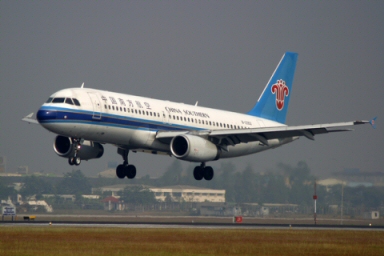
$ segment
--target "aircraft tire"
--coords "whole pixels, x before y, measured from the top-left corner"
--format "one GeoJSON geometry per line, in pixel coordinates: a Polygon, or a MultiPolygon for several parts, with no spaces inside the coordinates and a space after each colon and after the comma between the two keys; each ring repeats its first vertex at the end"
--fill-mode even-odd
{"type": "Polygon", "coordinates": [[[80,157],[75,157],[73,161],[75,162],[73,163],[77,166],[80,165],[81,161],[80,157]]]}
{"type": "Polygon", "coordinates": [[[206,168],[205,166],[203,173],[204,179],[208,181],[209,181],[210,179],[211,181],[214,176],[214,171],[212,167],[211,166],[207,166],[206,168]]]}
{"type": "Polygon", "coordinates": [[[133,165],[129,165],[125,167],[125,172],[128,179],[131,179],[135,178],[136,174],[136,167],[133,165]]]}
{"type": "Polygon", "coordinates": [[[197,165],[194,169],[194,170],[193,174],[195,179],[198,180],[202,180],[204,175],[204,171],[203,173],[204,169],[202,167],[198,166],[197,165]]]}
{"type": "Polygon", "coordinates": [[[116,169],[116,176],[121,179],[124,179],[126,175],[125,174],[124,169],[125,169],[123,165],[118,165],[116,169]]]}
{"type": "Polygon", "coordinates": [[[72,157],[68,158],[68,161],[69,165],[73,166],[74,164],[74,159],[75,158],[72,157]]]}

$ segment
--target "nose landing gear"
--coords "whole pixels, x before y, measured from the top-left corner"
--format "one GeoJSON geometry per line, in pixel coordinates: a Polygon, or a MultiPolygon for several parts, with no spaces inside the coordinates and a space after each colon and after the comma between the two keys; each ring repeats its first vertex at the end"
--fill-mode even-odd
{"type": "Polygon", "coordinates": [[[68,163],[72,166],[72,165],[76,165],[76,166],[80,165],[81,161],[80,157],[71,157],[68,159],[68,163]]]}
{"type": "Polygon", "coordinates": [[[74,149],[74,153],[73,157],[69,157],[68,159],[68,163],[72,166],[72,165],[76,165],[76,166],[80,165],[81,161],[81,158],[77,156],[78,151],[81,149],[81,144],[83,141],[83,139],[79,139],[73,138],[72,139],[74,149]]]}

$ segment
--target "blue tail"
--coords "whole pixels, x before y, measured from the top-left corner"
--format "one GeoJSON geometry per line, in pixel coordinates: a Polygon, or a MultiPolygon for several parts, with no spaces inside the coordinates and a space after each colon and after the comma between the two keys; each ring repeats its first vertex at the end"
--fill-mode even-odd
{"type": "Polygon", "coordinates": [[[267,84],[264,90],[253,109],[247,113],[247,114],[263,118],[281,123],[285,123],[292,87],[298,54],[291,52],[286,52],[282,58],[279,63],[267,84]]]}

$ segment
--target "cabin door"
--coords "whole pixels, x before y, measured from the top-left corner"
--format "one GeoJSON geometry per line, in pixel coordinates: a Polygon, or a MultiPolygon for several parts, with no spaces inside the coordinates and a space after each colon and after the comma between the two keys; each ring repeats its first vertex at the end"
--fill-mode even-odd
{"type": "Polygon", "coordinates": [[[92,92],[88,92],[88,94],[91,100],[93,107],[93,114],[92,118],[95,119],[100,120],[101,118],[101,109],[102,111],[101,103],[97,95],[97,93],[92,92]]]}

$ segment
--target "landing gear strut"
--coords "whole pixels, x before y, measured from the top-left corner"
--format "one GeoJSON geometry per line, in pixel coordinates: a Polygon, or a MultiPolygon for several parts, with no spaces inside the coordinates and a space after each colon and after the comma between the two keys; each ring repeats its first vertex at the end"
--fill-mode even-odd
{"type": "Polygon", "coordinates": [[[204,161],[200,166],[195,166],[193,174],[195,179],[198,180],[202,180],[203,178],[206,180],[212,180],[212,179],[214,175],[214,171],[212,167],[210,166],[205,166],[205,165],[204,161]]]}
{"type": "Polygon", "coordinates": [[[117,166],[116,170],[116,174],[118,178],[123,179],[126,177],[129,179],[131,179],[135,178],[136,174],[136,167],[133,165],[129,165],[128,162],[128,156],[129,150],[118,148],[118,154],[120,154],[123,158],[124,161],[123,164],[117,166]]]}
{"type": "Polygon", "coordinates": [[[76,166],[80,165],[81,161],[81,158],[77,156],[77,154],[81,147],[81,144],[83,140],[81,139],[72,138],[73,145],[74,149],[74,154],[73,156],[68,158],[68,163],[71,165],[76,165],[76,166]]]}

